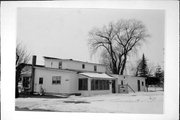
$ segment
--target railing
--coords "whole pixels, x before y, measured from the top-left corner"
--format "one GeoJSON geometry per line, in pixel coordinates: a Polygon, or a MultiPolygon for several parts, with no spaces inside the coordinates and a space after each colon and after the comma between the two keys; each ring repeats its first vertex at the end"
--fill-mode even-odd
{"type": "Polygon", "coordinates": [[[127,84],[127,88],[128,86],[135,94],[135,92],[131,87],[131,86],[127,84]]]}
{"type": "Polygon", "coordinates": [[[119,91],[117,92],[122,93],[128,93],[128,88],[126,84],[124,85],[119,85],[119,91]]]}

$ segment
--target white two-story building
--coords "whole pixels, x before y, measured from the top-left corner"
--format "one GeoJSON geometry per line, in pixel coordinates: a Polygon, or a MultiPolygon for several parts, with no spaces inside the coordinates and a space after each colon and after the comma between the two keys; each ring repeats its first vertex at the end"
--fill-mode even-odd
{"type": "Polygon", "coordinates": [[[39,93],[43,88],[43,91],[47,94],[80,94],[84,96],[96,95],[98,94],[119,93],[124,93],[140,91],[144,91],[146,90],[145,83],[145,78],[139,77],[135,77],[119,75],[111,74],[111,75],[106,73],[106,66],[99,64],[85,62],[73,60],[71,59],[62,59],[51,57],[44,57],[44,66],[42,66],[36,65],[36,56],[34,56],[33,59],[32,65],[27,65],[30,69],[23,72],[22,73],[22,84],[24,88],[25,89],[30,92],[35,93],[39,93]]]}

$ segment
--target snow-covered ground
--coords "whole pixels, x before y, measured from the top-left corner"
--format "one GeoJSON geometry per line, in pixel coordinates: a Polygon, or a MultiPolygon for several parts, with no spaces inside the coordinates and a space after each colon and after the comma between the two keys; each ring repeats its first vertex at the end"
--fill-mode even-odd
{"type": "Polygon", "coordinates": [[[105,113],[103,112],[114,113],[142,113],[159,114],[163,113],[163,92],[161,91],[157,91],[155,92],[141,92],[125,94],[116,94],[100,95],[87,97],[77,96],[71,96],[67,98],[52,98],[54,99],[48,98],[20,98],[16,99],[16,110],[34,110],[51,111],[72,112],[100,112],[105,113]]]}

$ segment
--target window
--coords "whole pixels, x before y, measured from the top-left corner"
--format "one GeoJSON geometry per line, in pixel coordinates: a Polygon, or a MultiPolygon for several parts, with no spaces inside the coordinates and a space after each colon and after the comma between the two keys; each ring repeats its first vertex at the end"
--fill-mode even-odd
{"type": "Polygon", "coordinates": [[[60,61],[59,64],[59,69],[63,68],[62,67],[62,61],[60,61]]]}
{"type": "Polygon", "coordinates": [[[52,84],[61,84],[61,76],[53,76],[52,79],[52,84]]]}
{"type": "Polygon", "coordinates": [[[95,80],[95,89],[93,90],[98,90],[99,86],[98,88],[98,80],[95,80]]]}
{"type": "Polygon", "coordinates": [[[95,80],[91,80],[91,90],[95,90],[95,80]]]}
{"type": "Polygon", "coordinates": [[[142,82],[142,86],[144,86],[144,82],[142,82]]]}
{"type": "Polygon", "coordinates": [[[79,81],[79,90],[88,90],[88,79],[86,78],[80,78],[79,81]]]}
{"type": "Polygon", "coordinates": [[[109,81],[107,80],[97,80],[93,79],[92,81],[91,79],[91,90],[109,90],[109,81]]]}
{"type": "Polygon", "coordinates": [[[41,76],[39,79],[39,84],[43,84],[43,78],[41,76]]]}
{"type": "Polygon", "coordinates": [[[29,77],[23,77],[23,87],[28,88],[30,87],[30,81],[29,77]]]}
{"type": "Polygon", "coordinates": [[[94,71],[97,71],[97,66],[94,66],[94,71]]]}
{"type": "Polygon", "coordinates": [[[123,85],[123,81],[121,81],[121,85],[123,85]]]}
{"type": "Polygon", "coordinates": [[[82,64],[82,68],[85,69],[85,64],[82,64]]]}

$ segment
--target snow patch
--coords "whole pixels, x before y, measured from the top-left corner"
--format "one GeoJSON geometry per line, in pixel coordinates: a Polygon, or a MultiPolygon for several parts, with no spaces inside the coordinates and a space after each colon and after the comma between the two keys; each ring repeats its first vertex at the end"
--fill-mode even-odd
{"type": "Polygon", "coordinates": [[[162,91],[158,91],[156,92],[141,92],[125,94],[111,94],[91,96],[87,97],[77,96],[71,96],[67,98],[48,99],[46,98],[20,98],[16,99],[16,106],[20,109],[27,108],[30,110],[40,110],[51,111],[72,112],[92,112],[97,113],[95,112],[106,113],[136,113],[161,114],[163,113],[163,93],[162,91]]]}

